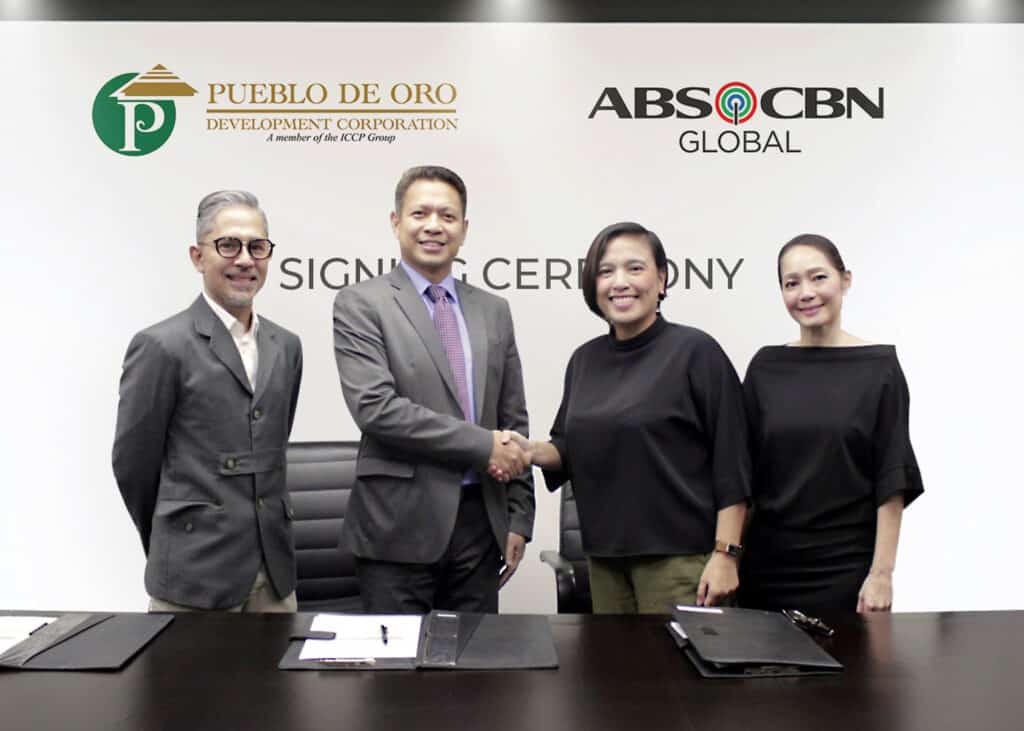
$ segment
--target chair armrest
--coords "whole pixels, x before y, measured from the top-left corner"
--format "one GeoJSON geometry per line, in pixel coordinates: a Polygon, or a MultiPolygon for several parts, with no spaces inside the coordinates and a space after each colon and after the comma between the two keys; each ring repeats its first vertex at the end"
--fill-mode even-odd
{"type": "Polygon", "coordinates": [[[556,574],[560,573],[564,573],[570,576],[574,576],[574,569],[571,563],[555,550],[544,550],[540,552],[540,560],[552,567],[556,574]]]}
{"type": "Polygon", "coordinates": [[[556,551],[552,550],[545,550],[540,552],[541,561],[551,566],[554,571],[556,586],[558,613],[570,613],[580,611],[575,608],[579,601],[575,598],[576,588],[576,579],[575,570],[572,564],[556,551]]]}

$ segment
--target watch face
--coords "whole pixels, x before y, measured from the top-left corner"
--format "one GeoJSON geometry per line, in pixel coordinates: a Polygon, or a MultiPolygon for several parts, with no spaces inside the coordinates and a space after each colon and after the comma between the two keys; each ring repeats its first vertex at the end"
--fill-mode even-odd
{"type": "Polygon", "coordinates": [[[719,541],[716,545],[716,549],[731,556],[739,558],[742,554],[743,550],[742,546],[735,544],[727,543],[719,541]]]}

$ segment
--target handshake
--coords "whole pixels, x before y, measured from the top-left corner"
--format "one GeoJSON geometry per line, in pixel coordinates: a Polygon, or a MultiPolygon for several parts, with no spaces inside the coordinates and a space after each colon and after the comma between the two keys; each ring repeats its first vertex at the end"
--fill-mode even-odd
{"type": "Polygon", "coordinates": [[[488,473],[495,479],[501,482],[506,482],[523,473],[533,462],[535,447],[534,443],[519,433],[507,430],[500,431],[494,430],[493,435],[494,440],[488,468],[488,473]]]}

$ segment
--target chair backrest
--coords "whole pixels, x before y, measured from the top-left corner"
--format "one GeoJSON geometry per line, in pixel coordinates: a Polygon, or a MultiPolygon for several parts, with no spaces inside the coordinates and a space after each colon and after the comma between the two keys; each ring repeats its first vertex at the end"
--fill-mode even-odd
{"type": "Polygon", "coordinates": [[[588,565],[582,547],[580,524],[576,500],[571,482],[566,482],[561,488],[559,552],[564,559],[572,564],[574,578],[572,595],[567,605],[559,608],[559,612],[588,613],[592,611],[591,595],[588,565]]]}
{"type": "Polygon", "coordinates": [[[355,557],[348,551],[341,548],[339,541],[350,494],[355,482],[355,470],[358,442],[294,442],[287,446],[287,483],[294,515],[293,525],[297,560],[298,583],[296,593],[300,611],[362,611],[357,575],[355,557]]]}

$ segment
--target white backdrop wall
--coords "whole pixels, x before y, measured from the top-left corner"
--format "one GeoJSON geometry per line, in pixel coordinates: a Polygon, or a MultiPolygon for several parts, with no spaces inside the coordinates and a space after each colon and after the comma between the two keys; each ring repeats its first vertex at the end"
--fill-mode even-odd
{"type": "MultiPolygon", "coordinates": [[[[543,284],[546,259],[579,259],[597,230],[615,220],[636,219],[659,233],[673,261],[720,259],[735,272],[731,290],[719,269],[710,289],[696,279],[673,287],[663,309],[669,319],[703,328],[720,340],[741,376],[757,347],[796,337],[775,283],[775,253],[796,232],[823,232],[838,243],[855,278],[844,312],[846,329],[875,342],[896,343],[912,391],[912,436],[927,489],[905,517],[896,576],[896,610],[1024,608],[1024,586],[1014,579],[1021,498],[1019,469],[1021,265],[1020,234],[1024,37],[1022,27],[933,25],[132,24],[6,23],[0,25],[3,246],[6,347],[1,366],[7,412],[2,441],[3,507],[0,511],[0,607],[143,609],[142,550],[111,475],[110,458],[121,359],[132,333],[189,305],[201,285],[187,258],[198,198],[215,188],[240,187],[256,191],[269,214],[271,235],[280,247],[257,309],[302,336],[305,373],[293,440],[356,439],[338,384],[331,337],[332,288],[306,279],[307,260],[347,259],[328,266],[330,280],[354,273],[354,261],[398,257],[387,219],[396,178],[409,165],[438,162],[459,171],[469,184],[469,235],[456,273],[484,287],[483,268],[494,259],[525,260],[522,286],[500,290],[511,301],[524,368],[533,432],[546,435],[560,397],[564,365],[575,346],[604,330],[575,287],[543,284]],[[259,131],[210,130],[211,119],[276,118],[271,114],[212,114],[211,83],[323,83],[335,98],[339,83],[451,83],[458,97],[434,118],[458,120],[456,130],[394,132],[393,142],[275,142],[259,131]],[[739,128],[718,119],[621,119],[606,111],[587,118],[605,87],[617,87],[630,102],[634,86],[717,88],[741,80],[758,92],[776,86],[884,89],[884,118],[770,119],[760,112],[739,128]],[[177,120],[168,142],[147,156],[122,156],[100,142],[90,120],[99,87],[118,74],[143,71],[162,63],[199,92],[176,101],[177,120]],[[788,132],[799,153],[684,153],[677,140],[684,130],[788,132]],[[279,270],[289,256],[303,280],[279,270]]],[[[554,612],[553,581],[536,554],[557,544],[557,495],[548,495],[538,474],[536,535],[518,575],[502,594],[502,611],[554,612]]],[[[491,285],[507,285],[511,265],[491,263],[491,285]]],[[[308,114],[331,119],[387,119],[388,114],[308,114]]]]}

